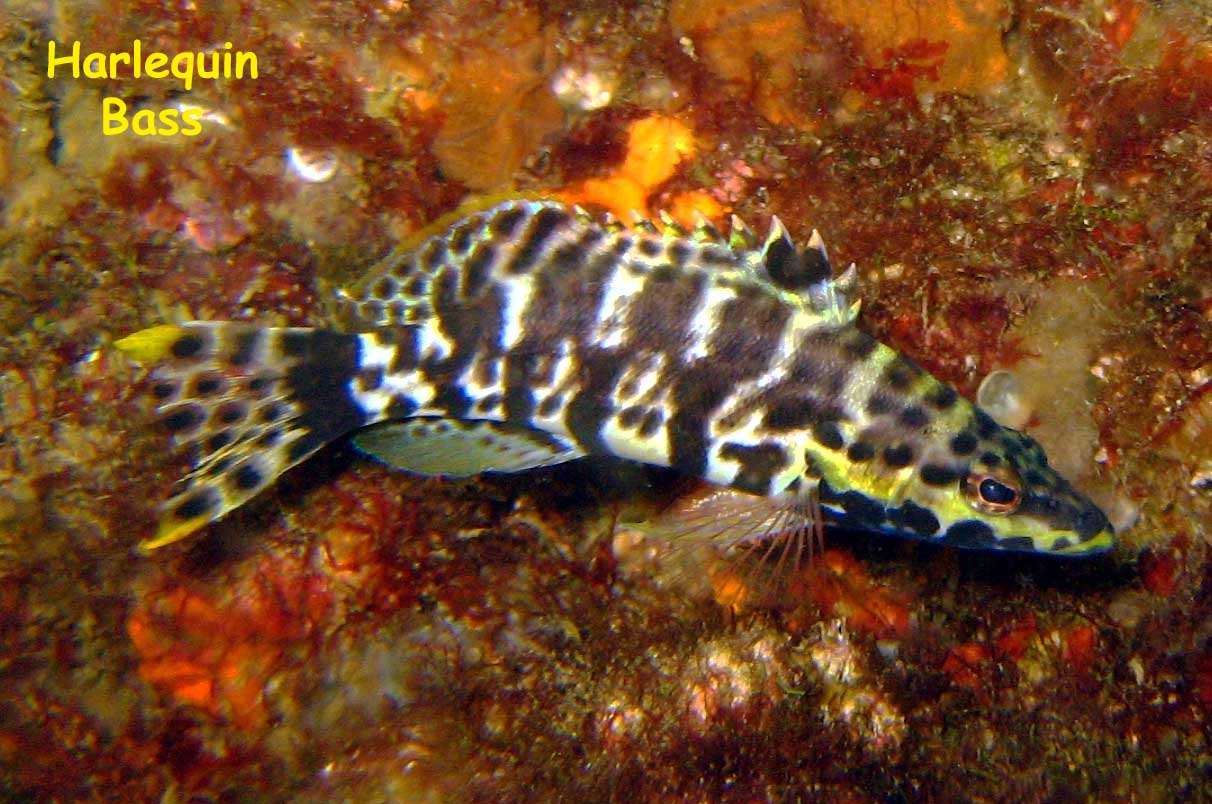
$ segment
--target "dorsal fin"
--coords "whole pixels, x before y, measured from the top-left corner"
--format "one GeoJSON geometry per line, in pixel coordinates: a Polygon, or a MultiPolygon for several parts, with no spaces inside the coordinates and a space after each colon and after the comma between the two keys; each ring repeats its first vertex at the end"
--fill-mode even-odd
{"type": "Polygon", "coordinates": [[[668,237],[688,237],[690,233],[665,210],[661,210],[658,215],[661,225],[662,234],[668,237]]]}
{"type": "Polygon", "coordinates": [[[753,250],[757,248],[758,240],[754,232],[738,216],[732,215],[730,223],[730,231],[727,244],[734,250],[753,250]]]}
{"type": "Polygon", "coordinates": [[[630,228],[634,231],[641,233],[656,235],[660,235],[661,231],[645,216],[637,210],[630,211],[631,224],[630,228]]]}
{"type": "Polygon", "coordinates": [[[852,264],[840,277],[834,278],[826,247],[818,231],[813,230],[805,247],[797,251],[786,229],[777,217],[773,217],[768,234],[762,246],[759,270],[773,283],[786,290],[799,294],[812,310],[828,319],[841,323],[848,323],[857,317],[859,306],[857,302],[851,303],[849,299],[857,284],[856,270],[852,264]]]}
{"type": "Polygon", "coordinates": [[[768,277],[778,285],[788,290],[801,291],[831,279],[831,267],[823,244],[818,234],[814,231],[807,247],[801,252],[797,252],[789,234],[776,215],[771,220],[770,228],[762,249],[762,264],[768,277]]]}
{"type": "Polygon", "coordinates": [[[697,209],[694,214],[694,228],[691,234],[692,238],[699,242],[706,243],[713,243],[721,245],[727,245],[727,242],[720,232],[708,218],[699,211],[697,209]]]}

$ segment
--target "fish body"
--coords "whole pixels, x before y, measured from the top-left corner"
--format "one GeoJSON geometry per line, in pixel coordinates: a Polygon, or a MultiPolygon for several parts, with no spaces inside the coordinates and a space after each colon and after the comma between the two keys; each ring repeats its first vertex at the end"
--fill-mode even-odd
{"type": "Polygon", "coordinates": [[[600,453],[675,469],[721,488],[719,501],[698,511],[701,531],[716,540],[746,540],[826,519],[862,529],[893,532],[960,547],[1075,554],[1101,553],[1114,543],[1104,514],[1049,467],[1043,450],[1030,437],[1002,426],[909,360],[856,327],[858,307],[847,299],[854,271],[835,279],[817,234],[799,250],[776,219],[761,241],[736,220],[727,239],[705,222],[690,232],[670,222],[626,226],[550,201],[516,199],[457,215],[390,255],[354,287],[341,293],[345,329],[264,328],[233,322],[196,322],[145,329],[116,344],[137,360],[158,363],[153,389],[169,429],[196,452],[195,468],[163,507],[160,532],[144,546],[166,545],[240,505],[328,442],[352,432],[358,447],[396,466],[429,474],[464,475],[484,471],[515,471],[600,453]]]}

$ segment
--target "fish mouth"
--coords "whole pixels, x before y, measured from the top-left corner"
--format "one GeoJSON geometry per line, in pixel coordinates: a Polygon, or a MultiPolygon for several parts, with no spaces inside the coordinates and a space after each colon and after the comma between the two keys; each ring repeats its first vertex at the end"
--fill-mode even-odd
{"type": "Polygon", "coordinates": [[[1078,534],[1080,543],[1085,543],[1095,539],[1102,534],[1107,533],[1114,537],[1114,531],[1105,514],[1097,507],[1089,505],[1080,512],[1075,523],[1074,531],[1078,534]]]}
{"type": "Polygon", "coordinates": [[[1063,536],[1054,541],[1051,552],[1069,555],[1095,555],[1103,553],[1111,549],[1115,542],[1115,532],[1105,514],[1098,508],[1089,504],[1079,512],[1073,524],[1072,537],[1063,536]]]}

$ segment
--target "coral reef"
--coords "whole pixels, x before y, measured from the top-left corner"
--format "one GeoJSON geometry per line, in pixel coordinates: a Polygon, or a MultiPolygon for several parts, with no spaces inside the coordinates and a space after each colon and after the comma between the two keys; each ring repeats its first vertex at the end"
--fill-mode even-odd
{"type": "Polygon", "coordinates": [[[109,2],[7,4],[0,12],[0,734],[0,799],[16,801],[1208,801],[1212,650],[1212,22],[1207,5],[1114,0],[1044,2],[584,2],[351,0],[305,4],[109,2]],[[859,533],[827,532],[824,551],[796,571],[779,606],[758,606],[748,580],[626,530],[623,513],[681,491],[676,477],[612,461],[581,462],[518,476],[442,481],[389,472],[338,444],[196,540],[144,557],[132,547],[154,529],[154,505],[182,470],[150,415],[146,377],[108,348],[112,341],[150,323],[193,317],[319,325],[332,287],[351,281],[397,242],[476,195],[518,191],[553,195],[619,213],[740,216],[759,229],[776,214],[799,240],[819,228],[839,264],[858,263],[865,327],[972,396],[993,371],[1015,378],[1013,411],[1126,531],[1113,555],[1089,563],[957,552],[859,533]],[[151,78],[47,79],[45,58],[48,39],[122,51],[136,38],[164,53],[234,45],[262,59],[262,78],[177,85],[151,78]],[[204,130],[196,137],[100,136],[103,96],[146,110],[198,108],[204,130]]]}

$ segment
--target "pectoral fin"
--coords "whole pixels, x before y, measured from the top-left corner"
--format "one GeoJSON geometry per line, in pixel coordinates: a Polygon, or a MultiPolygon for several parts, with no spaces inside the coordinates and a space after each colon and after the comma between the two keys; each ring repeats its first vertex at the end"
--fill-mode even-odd
{"type": "Polygon", "coordinates": [[[646,521],[630,525],[647,535],[682,544],[711,545],[719,548],[727,561],[711,573],[717,599],[734,607],[741,604],[778,605],[783,601],[791,581],[819,547],[822,537],[820,508],[813,490],[771,497],[759,496],[727,488],[705,486],[681,497],[663,511],[646,521]]]}
{"type": "Polygon", "coordinates": [[[490,421],[470,421],[435,418],[419,418],[386,423],[365,429],[354,436],[353,442],[358,449],[392,466],[420,474],[463,477],[485,472],[515,472],[569,461],[584,455],[577,447],[543,431],[490,421]]]}

